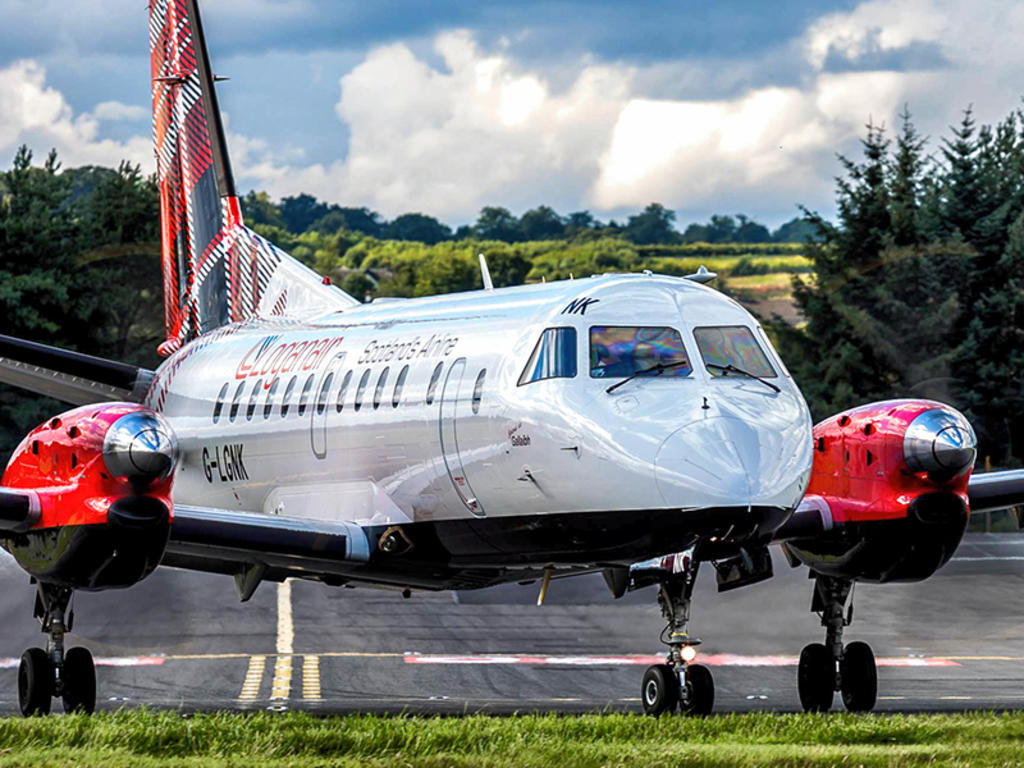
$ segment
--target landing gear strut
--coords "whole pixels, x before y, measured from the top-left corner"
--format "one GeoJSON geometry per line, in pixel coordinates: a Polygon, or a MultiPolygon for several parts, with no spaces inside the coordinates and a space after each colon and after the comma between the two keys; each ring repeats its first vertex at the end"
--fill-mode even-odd
{"type": "Polygon", "coordinates": [[[874,707],[877,693],[877,675],[874,657],[870,645],[856,640],[843,647],[842,638],[844,628],[852,622],[853,614],[852,599],[853,581],[816,574],[814,595],[811,610],[818,613],[826,630],[825,644],[811,643],[801,651],[797,677],[799,697],[804,710],[810,712],[826,712],[831,708],[835,691],[840,691],[845,707],[852,712],[868,712],[874,707]]]}
{"type": "Polygon", "coordinates": [[[704,666],[690,663],[695,655],[695,647],[701,641],[689,638],[688,626],[692,593],[699,565],[692,550],[673,557],[678,558],[673,572],[660,578],[658,601],[668,624],[662,633],[662,641],[669,646],[666,663],[650,666],[644,674],[641,692],[642,703],[645,713],[656,716],[679,709],[683,714],[704,715],[711,713],[714,702],[714,683],[710,671],[704,666]]]}
{"type": "Polygon", "coordinates": [[[42,631],[49,635],[46,650],[31,647],[21,657],[18,675],[18,694],[21,713],[25,716],[50,714],[52,697],[62,698],[65,713],[80,712],[90,714],[95,710],[96,682],[94,663],[91,653],[83,647],[74,647],[65,652],[64,637],[66,631],[70,631],[73,621],[73,611],[68,611],[73,590],[39,583],[36,596],[35,616],[40,622],[42,631]]]}

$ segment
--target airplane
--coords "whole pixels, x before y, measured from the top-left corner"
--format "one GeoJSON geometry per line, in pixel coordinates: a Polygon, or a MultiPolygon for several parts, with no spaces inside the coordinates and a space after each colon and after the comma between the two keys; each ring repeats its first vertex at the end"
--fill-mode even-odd
{"type": "Polygon", "coordinates": [[[0,335],[0,380],[76,406],[33,429],[16,449],[0,480],[0,542],[32,579],[45,647],[25,650],[18,671],[19,708],[24,715],[48,714],[56,697],[67,711],[94,711],[97,675],[88,648],[65,648],[74,591],[128,588],[162,566],[232,575],[243,602],[265,581],[304,578],[335,586],[376,586],[403,591],[479,588],[509,582],[551,579],[601,571],[614,595],[655,583],[666,624],[667,662],[649,667],[641,681],[644,712],[706,714],[714,707],[714,683],[688,630],[693,585],[702,562],[714,565],[720,590],[742,587],[772,576],[769,544],[780,544],[792,564],[808,566],[827,641],[803,649],[797,687],[806,710],[827,710],[837,689],[851,711],[871,710],[878,686],[869,646],[841,641],[853,582],[925,579],[950,558],[973,510],[1003,508],[1024,502],[1024,471],[972,475],[976,441],[969,422],[953,408],[933,401],[903,400],[857,407],[813,426],[804,398],[758,322],[743,306],[705,285],[711,275],[620,274],[493,289],[483,263],[483,290],[362,304],[243,225],[197,0],[149,0],[155,149],[158,167],[166,335],[157,371],[0,335]]]}

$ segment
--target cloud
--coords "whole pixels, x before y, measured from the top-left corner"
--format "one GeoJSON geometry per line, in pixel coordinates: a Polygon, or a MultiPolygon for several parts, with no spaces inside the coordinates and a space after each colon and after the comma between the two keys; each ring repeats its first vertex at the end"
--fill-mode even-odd
{"type": "Polygon", "coordinates": [[[105,101],[97,105],[92,111],[92,117],[97,120],[114,122],[148,120],[152,111],[139,105],[129,105],[116,101],[105,101]]]}
{"type": "Polygon", "coordinates": [[[122,142],[100,137],[99,119],[108,119],[111,114],[138,114],[133,108],[111,103],[100,105],[94,113],[75,115],[62,94],[46,84],[46,72],[42,66],[32,60],[20,60],[0,70],[0,153],[10,158],[18,146],[23,143],[38,151],[56,148],[65,167],[92,164],[115,166],[124,159],[140,164],[149,171],[154,165],[151,144],[148,138],[137,136],[122,142]]]}

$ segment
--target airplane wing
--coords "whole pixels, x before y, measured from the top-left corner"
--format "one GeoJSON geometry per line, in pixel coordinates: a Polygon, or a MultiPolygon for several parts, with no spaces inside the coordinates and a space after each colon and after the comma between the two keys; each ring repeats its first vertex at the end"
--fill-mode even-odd
{"type": "Polygon", "coordinates": [[[971,513],[996,511],[1024,504],[1024,469],[976,474],[970,477],[968,488],[971,513]]]}
{"type": "MultiPolygon", "coordinates": [[[[236,575],[236,581],[247,578],[258,580],[272,571],[280,575],[323,574],[348,574],[357,566],[368,561],[370,553],[369,539],[361,526],[351,522],[319,520],[208,508],[174,505],[170,536],[161,565],[236,575]]],[[[239,581],[239,590],[243,600],[248,598],[239,581]]]]}
{"type": "Polygon", "coordinates": [[[107,401],[141,402],[153,379],[154,373],[147,369],[0,334],[0,382],[12,385],[75,405],[83,405],[107,401]]]}

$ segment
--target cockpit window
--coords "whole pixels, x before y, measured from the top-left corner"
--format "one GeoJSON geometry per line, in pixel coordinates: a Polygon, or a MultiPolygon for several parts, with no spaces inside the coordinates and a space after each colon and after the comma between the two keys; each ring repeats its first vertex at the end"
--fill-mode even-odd
{"type": "Polygon", "coordinates": [[[660,375],[667,377],[689,376],[693,371],[679,332],[673,328],[663,327],[615,327],[595,326],[590,328],[590,376],[596,378],[615,378],[632,376],[636,373],[660,365],[667,366],[660,375]]]}
{"type": "Polygon", "coordinates": [[[706,366],[713,376],[728,376],[733,368],[740,374],[744,373],[763,378],[776,378],[777,374],[754,337],[750,329],[744,326],[724,326],[696,328],[694,334],[700,352],[706,366]]]}
{"type": "Polygon", "coordinates": [[[577,373],[577,338],[575,328],[569,327],[547,328],[537,343],[518,381],[519,386],[549,378],[574,378],[577,373]]]}

